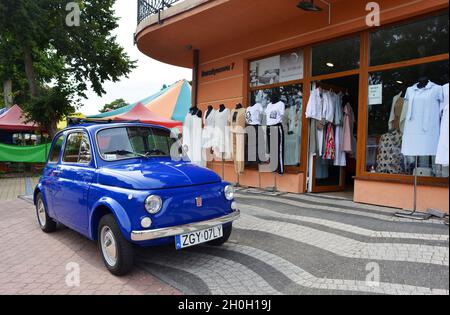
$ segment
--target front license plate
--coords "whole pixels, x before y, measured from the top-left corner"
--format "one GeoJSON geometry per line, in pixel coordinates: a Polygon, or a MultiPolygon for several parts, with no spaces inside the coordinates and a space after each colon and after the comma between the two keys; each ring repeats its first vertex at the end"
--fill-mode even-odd
{"type": "Polygon", "coordinates": [[[193,246],[217,239],[223,236],[223,226],[216,226],[211,228],[199,231],[189,233],[181,235],[177,235],[175,238],[176,242],[176,248],[181,249],[193,246]]]}

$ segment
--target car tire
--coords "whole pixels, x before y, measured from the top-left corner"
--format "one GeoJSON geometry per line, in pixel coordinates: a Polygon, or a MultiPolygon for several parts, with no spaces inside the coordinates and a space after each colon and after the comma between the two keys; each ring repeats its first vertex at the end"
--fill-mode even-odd
{"type": "Polygon", "coordinates": [[[227,226],[224,226],[223,229],[223,235],[222,237],[209,242],[208,244],[214,246],[220,246],[226,243],[229,239],[232,232],[232,226],[231,224],[227,226]]]}
{"type": "Polygon", "coordinates": [[[113,215],[109,214],[102,217],[99,224],[98,233],[98,245],[105,265],[111,273],[117,276],[124,276],[132,270],[134,265],[134,250],[133,245],[124,238],[120,229],[113,215]]]}
{"type": "Polygon", "coordinates": [[[48,212],[44,201],[41,193],[38,193],[36,197],[36,213],[38,221],[38,223],[40,227],[43,232],[48,233],[54,232],[57,228],[57,224],[48,214],[48,212]]]}

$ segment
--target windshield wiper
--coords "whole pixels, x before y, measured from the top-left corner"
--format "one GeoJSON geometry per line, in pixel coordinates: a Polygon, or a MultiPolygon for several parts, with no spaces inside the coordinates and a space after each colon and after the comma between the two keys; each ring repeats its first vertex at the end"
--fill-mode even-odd
{"type": "Polygon", "coordinates": [[[130,155],[130,154],[141,157],[147,157],[146,155],[137,153],[138,152],[133,152],[125,150],[115,150],[117,151],[106,152],[103,154],[109,154],[126,155],[130,155]]]}

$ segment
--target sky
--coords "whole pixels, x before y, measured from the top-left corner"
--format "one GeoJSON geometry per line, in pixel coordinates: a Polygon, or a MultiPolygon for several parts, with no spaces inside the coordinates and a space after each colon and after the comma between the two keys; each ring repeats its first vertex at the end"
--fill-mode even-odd
{"type": "Polygon", "coordinates": [[[168,85],[182,79],[192,80],[192,74],[190,69],[182,68],[173,66],[159,62],[141,53],[133,43],[133,35],[136,29],[137,23],[137,1],[123,0],[117,0],[114,8],[116,12],[116,16],[120,17],[119,26],[114,32],[120,45],[121,45],[132,59],[137,61],[137,68],[130,74],[128,78],[123,78],[117,83],[108,82],[104,84],[104,89],[107,93],[100,97],[95,94],[92,90],[87,93],[88,99],[82,101],[83,106],[79,110],[82,114],[91,115],[97,114],[103,105],[111,102],[119,98],[122,98],[129,103],[134,103],[159,91],[165,83],[168,85]]]}

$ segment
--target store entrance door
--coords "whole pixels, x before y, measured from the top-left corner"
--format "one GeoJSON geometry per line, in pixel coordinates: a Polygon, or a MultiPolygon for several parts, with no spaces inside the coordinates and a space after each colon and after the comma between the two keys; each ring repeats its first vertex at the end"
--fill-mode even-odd
{"type": "Polygon", "coordinates": [[[347,191],[352,192],[354,185],[354,177],[356,174],[356,164],[358,101],[359,101],[359,75],[354,75],[326,80],[312,83],[312,90],[319,89],[321,100],[328,98],[323,104],[329,103],[328,105],[319,107],[327,117],[327,121],[323,120],[322,122],[315,120],[310,121],[310,128],[308,163],[309,174],[308,179],[308,191],[314,193],[347,191]],[[331,114],[330,110],[335,113],[331,114]]]}

